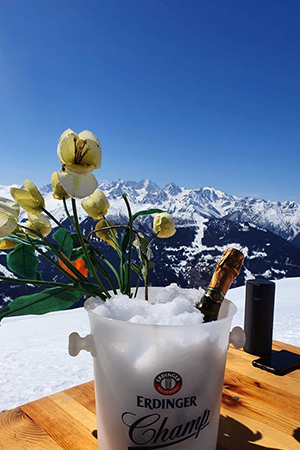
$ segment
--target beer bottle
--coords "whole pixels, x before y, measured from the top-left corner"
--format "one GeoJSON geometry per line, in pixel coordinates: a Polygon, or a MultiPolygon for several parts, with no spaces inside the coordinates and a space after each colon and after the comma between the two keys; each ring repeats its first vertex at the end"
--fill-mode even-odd
{"type": "Polygon", "coordinates": [[[227,248],[218,262],[208,287],[199,302],[194,306],[201,311],[204,316],[204,322],[209,322],[217,319],[221,304],[225,296],[233,281],[239,273],[245,256],[238,250],[233,248],[227,248]]]}

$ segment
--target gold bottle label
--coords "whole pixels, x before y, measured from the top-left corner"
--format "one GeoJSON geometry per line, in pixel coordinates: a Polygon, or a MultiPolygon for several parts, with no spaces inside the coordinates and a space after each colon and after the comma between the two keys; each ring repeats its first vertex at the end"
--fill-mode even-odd
{"type": "Polygon", "coordinates": [[[223,299],[232,283],[239,273],[244,259],[244,255],[239,251],[233,248],[226,249],[221,258],[217,264],[213,275],[209,285],[208,289],[216,289],[220,290],[223,294],[223,299]]]}

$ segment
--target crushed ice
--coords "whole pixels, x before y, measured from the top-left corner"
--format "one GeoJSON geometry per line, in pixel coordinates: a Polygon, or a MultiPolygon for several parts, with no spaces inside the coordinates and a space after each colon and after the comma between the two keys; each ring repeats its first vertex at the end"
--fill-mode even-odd
{"type": "Polygon", "coordinates": [[[203,322],[203,315],[194,306],[196,302],[200,299],[204,291],[201,288],[197,289],[186,289],[180,288],[175,283],[163,288],[156,294],[155,298],[148,302],[140,298],[129,298],[125,295],[117,295],[103,302],[97,298],[97,305],[94,310],[95,313],[107,318],[134,323],[145,324],[168,325],[188,325],[199,324],[203,322]]]}

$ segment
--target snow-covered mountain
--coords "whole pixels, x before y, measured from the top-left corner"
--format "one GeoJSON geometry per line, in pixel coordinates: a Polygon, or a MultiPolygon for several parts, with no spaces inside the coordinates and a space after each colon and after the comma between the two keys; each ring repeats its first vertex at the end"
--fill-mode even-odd
{"type": "MultiPolygon", "coordinates": [[[[100,181],[99,188],[103,190],[110,202],[111,206],[107,218],[115,223],[123,223],[126,218],[126,207],[121,193],[126,193],[133,211],[155,207],[168,211],[173,215],[177,230],[176,234],[170,239],[157,239],[152,247],[156,265],[152,271],[150,281],[152,285],[162,285],[177,281],[182,287],[190,287],[206,286],[210,279],[214,266],[226,247],[233,246],[242,250],[246,257],[241,273],[235,282],[235,286],[245,285],[246,279],[257,276],[275,279],[300,276],[300,205],[293,202],[273,202],[261,199],[235,197],[210,187],[195,189],[186,189],[171,182],[162,189],[149,179],[138,182],[118,180],[112,182],[100,181]]],[[[58,220],[63,221],[66,217],[61,201],[53,199],[50,184],[40,188],[45,198],[47,208],[58,220]]],[[[1,282],[0,304],[24,293],[24,287],[1,282]]],[[[87,233],[94,228],[94,221],[88,217],[78,201],[79,217],[84,229],[87,233]]],[[[47,280],[62,276],[42,260],[40,269],[47,280]]],[[[106,244],[99,242],[99,246],[112,262],[118,263],[114,250],[106,244]]],[[[152,232],[152,218],[142,219],[139,225],[141,231],[147,234],[152,232]]],[[[6,252],[0,252],[0,273],[7,275],[5,267],[6,252]]],[[[0,196],[9,197],[9,187],[0,185],[0,196]]],[[[26,292],[30,293],[33,288],[29,286],[26,292]]]]}
{"type": "MultiPolygon", "coordinates": [[[[124,203],[121,197],[123,192],[127,194],[134,210],[156,206],[169,212],[180,219],[195,221],[198,217],[223,219],[240,222],[251,222],[257,226],[273,232],[288,240],[293,240],[300,232],[300,205],[292,201],[277,202],[249,197],[240,198],[210,187],[204,187],[196,189],[188,189],[169,182],[163,189],[149,179],[138,181],[140,182],[119,180],[113,181],[100,181],[99,187],[109,199],[112,207],[110,211],[111,216],[125,212],[124,203]]],[[[51,192],[51,185],[45,185],[40,189],[46,199],[47,209],[61,217],[64,213],[61,202],[53,199],[51,192]]],[[[9,197],[10,186],[0,186],[0,196],[9,197]]],[[[82,211],[82,219],[86,214],[82,211]]]]}
{"type": "Polygon", "coordinates": [[[109,199],[117,199],[123,191],[126,193],[132,203],[150,206],[156,205],[181,218],[194,219],[198,216],[206,218],[221,218],[234,221],[243,222],[251,222],[260,227],[273,232],[286,239],[293,240],[300,231],[300,205],[292,201],[276,202],[248,197],[242,198],[230,195],[210,187],[205,187],[197,189],[188,189],[180,187],[173,183],[168,184],[162,189],[150,180],[143,180],[139,183],[128,181],[119,180],[112,182],[108,182],[104,181],[99,183],[99,188],[103,190],[109,199]]]}

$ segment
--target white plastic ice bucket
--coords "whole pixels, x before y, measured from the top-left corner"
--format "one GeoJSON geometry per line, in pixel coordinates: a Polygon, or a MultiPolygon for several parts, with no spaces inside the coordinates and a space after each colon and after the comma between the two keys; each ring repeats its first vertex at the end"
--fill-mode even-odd
{"type": "MultiPolygon", "coordinates": [[[[138,324],[113,320],[99,316],[92,311],[93,299],[88,299],[84,305],[89,315],[91,334],[81,339],[77,333],[70,334],[69,351],[73,357],[83,348],[89,351],[93,354],[99,450],[163,449],[190,450],[216,450],[221,398],[227,350],[230,341],[237,347],[244,346],[244,331],[237,327],[230,333],[231,322],[236,310],[235,304],[224,299],[219,316],[220,320],[199,325],[179,325],[175,326],[138,324]]],[[[153,295],[158,288],[150,288],[149,295],[153,295]]]]}

